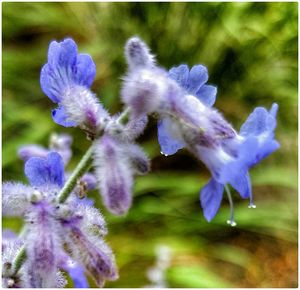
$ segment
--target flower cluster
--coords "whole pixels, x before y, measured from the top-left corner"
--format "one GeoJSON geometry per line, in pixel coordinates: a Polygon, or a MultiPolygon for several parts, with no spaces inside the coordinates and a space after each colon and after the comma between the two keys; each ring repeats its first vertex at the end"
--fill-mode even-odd
{"type": "Polygon", "coordinates": [[[146,174],[149,170],[149,161],[143,150],[133,142],[144,129],[147,123],[147,116],[144,115],[137,118],[130,117],[129,121],[124,124],[122,122],[122,115],[110,116],[90,89],[96,73],[95,65],[90,56],[85,54],[78,54],[75,42],[71,39],[67,39],[59,43],[53,41],[50,45],[48,53],[48,63],[42,68],[41,75],[41,86],[46,95],[54,102],[59,104],[59,108],[52,111],[52,115],[55,122],[65,127],[72,126],[78,126],[84,130],[90,139],[95,140],[93,146],[93,155],[95,171],[102,198],[105,205],[112,213],[119,214],[125,214],[128,210],[131,204],[132,187],[134,174],[146,174]]]}
{"type": "Polygon", "coordinates": [[[254,208],[249,173],[249,169],[278,148],[279,144],[274,138],[278,105],[274,103],[269,111],[261,107],[254,109],[238,133],[213,106],[216,99],[217,90],[214,86],[206,84],[208,80],[207,68],[202,65],[195,65],[190,69],[186,64],[174,67],[167,71],[157,65],[146,44],[137,37],[130,38],[125,47],[125,54],[128,65],[121,92],[122,100],[126,107],[122,114],[111,115],[103,106],[91,89],[96,73],[96,67],[91,57],[86,54],[79,54],[75,42],[71,39],[66,39],[61,42],[51,41],[48,53],[48,60],[41,70],[40,82],[43,91],[58,107],[52,110],[52,119],[58,124],[65,127],[78,127],[84,131],[92,144],[72,173],[64,172],[72,155],[71,147],[72,139],[68,134],[52,135],[48,148],[36,145],[23,146],[18,153],[25,162],[25,173],[30,185],[13,182],[4,182],[3,187],[2,207],[4,215],[22,217],[25,221],[25,226],[19,237],[7,232],[3,237],[3,287],[25,287],[29,288],[62,287],[67,283],[61,271],[66,271],[73,280],[76,287],[88,287],[85,274],[89,274],[99,286],[103,286],[106,280],[115,280],[118,276],[113,253],[104,240],[107,230],[103,217],[86,196],[89,191],[97,188],[107,209],[115,215],[123,215],[127,213],[132,203],[132,191],[135,175],[144,175],[150,171],[150,162],[142,148],[135,143],[135,139],[144,131],[150,113],[158,119],[158,140],[162,153],[166,156],[174,154],[180,149],[185,148],[194,154],[210,170],[212,177],[200,192],[200,200],[205,218],[210,222],[220,207],[224,189],[228,195],[231,207],[230,225],[235,225],[233,214],[233,206],[228,184],[238,191],[242,198],[250,198],[249,207],[254,208]],[[93,166],[93,173],[87,172],[93,166]]]}
{"type": "MultiPolygon", "coordinates": [[[[277,104],[273,104],[269,111],[261,107],[256,108],[243,125],[238,133],[223,117],[216,109],[212,108],[216,98],[217,89],[213,86],[206,84],[208,77],[207,69],[202,65],[195,65],[190,70],[186,64],[171,68],[168,72],[156,66],[145,44],[137,38],[132,38],[127,44],[130,69],[126,77],[122,92],[123,100],[137,115],[149,113],[155,113],[158,117],[158,140],[163,154],[167,156],[175,153],[182,148],[186,148],[202,161],[211,172],[212,178],[201,191],[200,196],[201,205],[203,209],[205,218],[209,221],[216,215],[222,199],[224,188],[228,189],[227,184],[229,184],[238,191],[242,198],[250,198],[250,207],[254,207],[248,170],[270,154],[279,148],[279,144],[274,138],[274,132],[276,125],[277,104]],[[138,53],[139,61],[134,61],[138,53]]],[[[232,212],[230,224],[235,225],[232,212]]]]}
{"type": "Polygon", "coordinates": [[[22,237],[8,241],[8,245],[4,251],[4,255],[7,259],[6,263],[11,263],[19,255],[20,248],[23,244],[26,250],[27,260],[16,277],[12,266],[9,266],[4,276],[11,285],[29,288],[47,288],[63,286],[66,282],[60,271],[65,269],[73,279],[76,287],[88,287],[84,274],[85,270],[94,278],[98,285],[103,285],[104,280],[116,280],[117,272],[112,252],[103,239],[107,232],[105,221],[99,211],[88,201],[77,198],[75,194],[71,195],[63,205],[56,202],[57,195],[65,183],[64,176],[64,166],[62,157],[55,151],[49,153],[44,157],[31,157],[25,164],[25,173],[29,182],[30,186],[19,183],[6,182],[3,184],[2,203],[3,214],[7,216],[17,216],[25,219],[25,227],[22,237]],[[16,248],[12,253],[11,248],[16,248]]]}

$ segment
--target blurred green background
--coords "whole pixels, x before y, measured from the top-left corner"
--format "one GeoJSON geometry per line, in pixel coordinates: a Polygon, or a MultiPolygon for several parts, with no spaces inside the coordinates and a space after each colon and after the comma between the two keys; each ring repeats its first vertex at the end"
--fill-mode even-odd
{"type": "MultiPolygon", "coordinates": [[[[123,109],[119,97],[121,78],[126,71],[123,49],[126,39],[137,34],[146,41],[157,56],[158,63],[166,68],[183,63],[191,65],[201,63],[208,67],[210,77],[208,82],[218,86],[218,98],[215,105],[238,130],[253,108],[259,105],[269,107],[274,101],[280,105],[276,134],[282,148],[251,171],[256,210],[247,209],[248,202],[240,199],[234,191],[236,228],[229,227],[226,223],[229,213],[228,203],[225,197],[220,211],[210,224],[204,220],[199,203],[199,190],[209,178],[209,171],[184,149],[173,156],[165,157],[161,155],[157,141],[155,120],[151,119],[147,129],[139,141],[152,158],[152,173],[136,179],[133,205],[127,217],[113,217],[103,207],[96,191],[91,194],[106,217],[109,229],[108,241],[115,253],[120,272],[120,278],[117,282],[106,283],[106,287],[142,287],[150,283],[145,272],[155,264],[155,248],[159,245],[167,245],[173,253],[170,266],[166,274],[168,287],[298,287],[297,210],[297,122],[298,46],[298,3],[22,3],[2,3],[3,52],[2,57],[3,88],[2,145],[3,180],[25,180],[23,173],[23,162],[18,159],[16,152],[20,145],[34,143],[47,145],[51,132],[68,132],[74,136],[74,157],[68,169],[72,170],[89,145],[80,129],[66,129],[51,122],[50,111],[54,106],[40,89],[39,76],[41,67],[46,61],[48,45],[51,40],[72,37],[78,43],[79,51],[91,54],[97,66],[97,76],[92,88],[112,114],[123,109]]],[[[21,220],[3,218],[3,227],[20,230],[21,220]]]]}

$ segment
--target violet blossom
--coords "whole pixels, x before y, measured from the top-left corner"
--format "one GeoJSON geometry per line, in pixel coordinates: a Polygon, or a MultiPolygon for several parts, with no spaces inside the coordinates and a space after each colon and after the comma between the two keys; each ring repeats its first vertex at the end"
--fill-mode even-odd
{"type": "MultiPolygon", "coordinates": [[[[158,126],[158,140],[161,146],[161,150],[164,155],[170,155],[175,153],[184,146],[206,165],[212,175],[211,181],[202,189],[200,198],[205,218],[209,221],[214,217],[221,203],[224,187],[228,183],[239,192],[242,198],[250,198],[250,207],[254,207],[248,170],[279,147],[279,143],[274,138],[274,132],[276,125],[276,113],[278,108],[278,104],[273,104],[270,112],[263,108],[256,108],[242,127],[240,133],[236,132],[217,110],[211,107],[214,103],[217,90],[212,86],[204,84],[208,81],[207,69],[201,65],[194,66],[190,72],[186,64],[173,68],[168,73],[147,60],[152,58],[142,41],[137,46],[135,37],[132,49],[139,47],[136,51],[135,56],[139,53],[139,59],[144,58],[144,61],[139,60],[139,66],[133,71],[129,71],[125,79],[123,89],[123,100],[136,114],[155,113],[160,120],[158,126]]],[[[235,225],[232,213],[229,223],[235,225]]],[[[132,62],[129,55],[128,64],[132,62]]],[[[131,39],[127,42],[130,46],[131,39]]]]}
{"type": "MultiPolygon", "coordinates": [[[[78,261],[93,278],[103,286],[104,280],[114,280],[117,276],[113,254],[102,238],[107,234],[105,222],[101,214],[91,205],[78,202],[74,195],[70,196],[64,204],[58,204],[56,200],[57,194],[64,184],[64,164],[59,154],[55,152],[49,152],[45,158],[35,157],[30,158],[25,164],[25,173],[31,186],[26,186],[21,183],[3,183],[3,190],[2,205],[4,215],[16,215],[24,217],[26,222],[26,231],[22,238],[26,251],[27,259],[21,272],[23,276],[22,287],[32,288],[47,287],[57,287],[57,285],[64,285],[62,276],[59,271],[61,260],[61,256],[64,252],[64,244],[68,245],[70,257],[78,261]],[[92,260],[85,259],[89,255],[93,256],[92,260]]],[[[76,277],[81,280],[85,278],[76,277]]]]}

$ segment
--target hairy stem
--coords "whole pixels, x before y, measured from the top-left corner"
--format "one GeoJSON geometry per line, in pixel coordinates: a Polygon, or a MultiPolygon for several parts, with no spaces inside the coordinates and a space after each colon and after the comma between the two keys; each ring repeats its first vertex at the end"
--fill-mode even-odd
{"type": "Polygon", "coordinates": [[[128,123],[130,116],[131,111],[129,107],[127,107],[121,114],[118,119],[118,122],[124,125],[128,123]]]}
{"type": "Polygon", "coordinates": [[[80,178],[89,168],[92,162],[93,147],[93,143],[90,148],[87,151],[73,172],[70,178],[69,178],[60,192],[57,199],[59,203],[63,203],[68,197],[76,185],[77,183],[78,178],[80,178]]]}
{"type": "Polygon", "coordinates": [[[26,253],[25,246],[22,246],[22,247],[19,252],[17,256],[15,258],[13,262],[13,266],[12,267],[14,276],[17,272],[18,272],[22,265],[25,261],[26,257],[26,253]]]}

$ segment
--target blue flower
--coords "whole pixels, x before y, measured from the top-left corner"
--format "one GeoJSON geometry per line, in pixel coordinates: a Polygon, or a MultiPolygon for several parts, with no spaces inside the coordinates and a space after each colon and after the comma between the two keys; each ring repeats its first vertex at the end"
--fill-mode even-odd
{"type": "Polygon", "coordinates": [[[41,87],[44,92],[53,102],[58,104],[58,108],[54,109],[52,113],[53,120],[57,123],[65,127],[69,127],[80,126],[88,131],[95,131],[100,122],[101,117],[106,117],[107,113],[103,108],[94,94],[89,90],[94,80],[96,72],[96,67],[90,55],[86,54],[78,54],[76,43],[71,39],[66,39],[61,42],[51,41],[48,52],[48,62],[42,67],[40,78],[41,87]]]}
{"type": "MultiPolygon", "coordinates": [[[[180,66],[171,68],[169,71],[169,77],[177,82],[180,87],[184,89],[186,93],[195,96],[203,104],[208,107],[211,107],[215,103],[217,91],[216,87],[209,85],[205,85],[208,79],[208,75],[207,68],[202,65],[197,65],[193,66],[190,71],[187,65],[180,65],[180,66]]],[[[185,146],[183,142],[174,137],[174,135],[170,129],[173,121],[170,118],[166,117],[158,121],[158,140],[161,148],[161,152],[165,155],[172,155],[185,146]]]]}
{"type": "Polygon", "coordinates": [[[41,187],[47,185],[55,185],[62,188],[64,181],[64,165],[61,157],[58,153],[54,152],[50,152],[46,158],[33,157],[28,160],[25,164],[25,173],[32,187],[41,187]]]}
{"type": "MultiPolygon", "coordinates": [[[[58,281],[65,281],[58,275],[64,246],[68,242],[68,247],[72,249],[71,257],[78,262],[66,269],[74,281],[75,287],[87,287],[87,281],[85,277],[85,272],[96,275],[95,279],[102,285],[106,279],[112,280],[117,278],[117,271],[115,265],[113,253],[103,240],[103,236],[107,234],[104,218],[97,209],[93,207],[91,200],[79,201],[73,192],[64,204],[57,203],[57,192],[64,186],[64,165],[62,157],[56,152],[50,152],[44,157],[32,157],[25,162],[25,173],[30,183],[30,187],[19,183],[5,182],[2,187],[2,206],[4,215],[25,217],[27,231],[23,238],[27,256],[27,262],[23,269],[24,275],[24,284],[28,288],[41,288],[45,287],[56,288],[58,281]],[[93,256],[92,251],[97,253],[97,259],[93,256]],[[77,233],[80,233],[80,242],[78,238],[77,233]],[[64,235],[60,236],[63,231],[64,235]]],[[[95,178],[87,174],[81,178],[87,189],[92,189],[95,185],[95,178]]]]}
{"type": "MultiPolygon", "coordinates": [[[[209,221],[215,216],[220,206],[224,190],[224,186],[228,183],[236,190],[239,192],[242,198],[250,198],[250,203],[249,207],[255,207],[252,200],[251,184],[248,170],[280,147],[279,143],[274,138],[274,131],[276,127],[276,116],[278,108],[278,104],[273,104],[269,112],[265,108],[259,107],[254,110],[240,129],[240,133],[235,139],[240,141],[231,147],[233,153],[232,158],[228,161],[223,163],[219,171],[218,176],[214,176],[204,187],[201,191],[200,196],[201,205],[203,209],[205,218],[209,221]]],[[[230,144],[224,143],[224,149],[227,144],[227,150],[230,148],[230,144]]]]}
{"type": "MultiPolygon", "coordinates": [[[[241,128],[240,133],[237,133],[221,114],[211,107],[215,101],[217,88],[204,84],[208,81],[207,69],[201,65],[194,66],[190,71],[186,65],[180,65],[179,67],[173,68],[169,71],[169,78],[174,79],[183,91],[174,88],[170,93],[170,98],[166,99],[168,111],[160,114],[160,120],[158,124],[158,138],[163,154],[170,155],[185,147],[193,153],[205,164],[212,174],[212,178],[201,191],[200,199],[205,218],[209,221],[215,216],[221,204],[224,188],[230,193],[226,185],[230,184],[239,193],[242,198],[250,198],[250,207],[254,207],[252,196],[251,183],[248,170],[279,147],[278,143],[274,138],[274,132],[276,125],[276,114],[279,106],[274,103],[270,111],[263,108],[256,108],[241,128]]],[[[235,224],[233,220],[233,209],[231,197],[229,195],[232,211],[231,224],[235,224]]]]}

